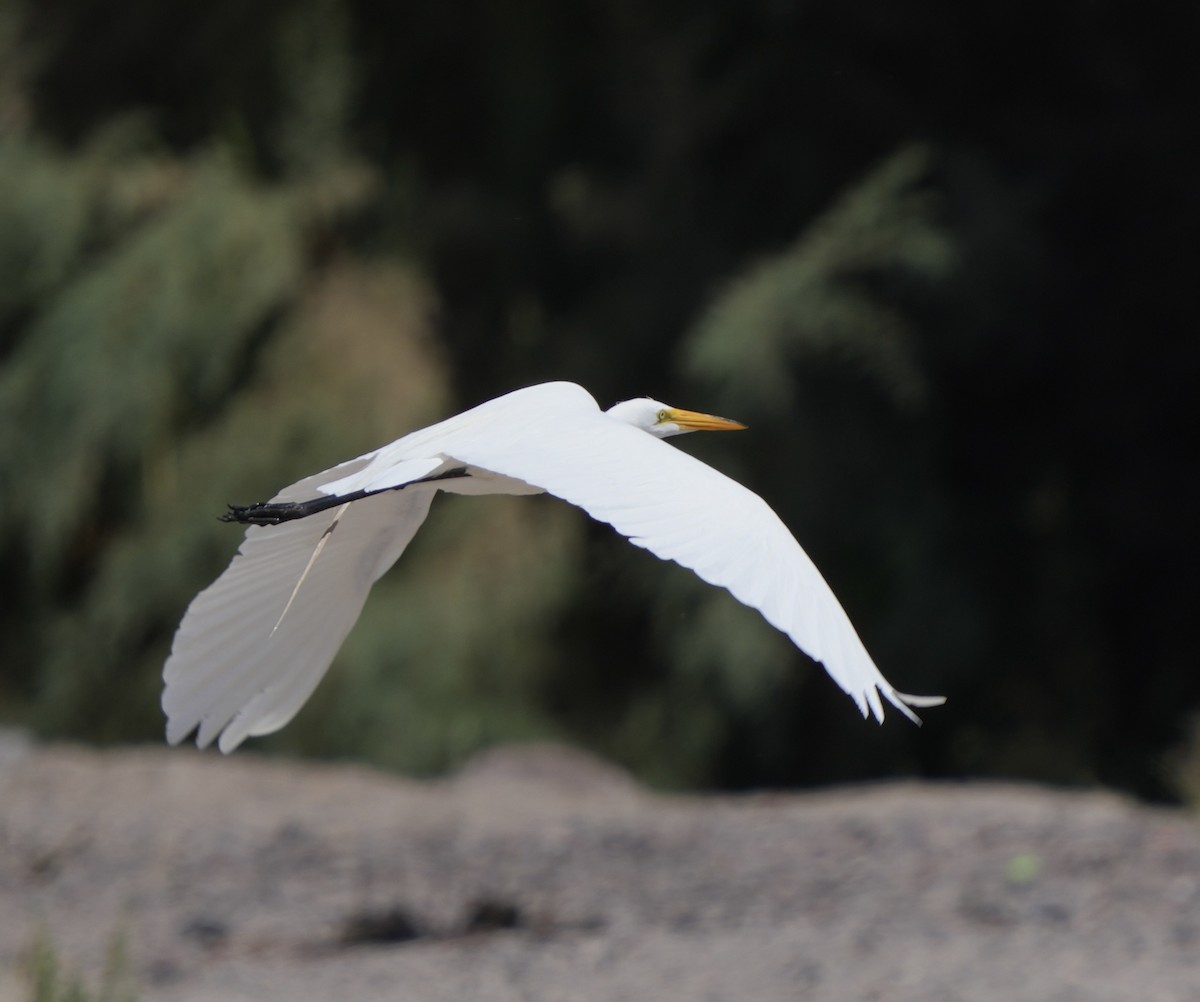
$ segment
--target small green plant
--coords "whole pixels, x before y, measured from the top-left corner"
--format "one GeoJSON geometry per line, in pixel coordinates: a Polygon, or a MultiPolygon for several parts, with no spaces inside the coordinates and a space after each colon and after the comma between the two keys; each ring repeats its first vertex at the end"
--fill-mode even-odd
{"type": "Polygon", "coordinates": [[[1036,880],[1042,870],[1042,862],[1039,856],[1032,852],[1021,852],[1015,854],[1009,859],[1005,870],[1007,879],[1011,884],[1030,884],[1036,880]]]}
{"type": "Polygon", "coordinates": [[[99,984],[94,992],[88,990],[82,977],[64,964],[50,935],[44,931],[37,936],[30,951],[27,967],[31,1002],[135,1002],[136,998],[130,966],[126,936],[123,929],[117,929],[111,938],[99,984]]]}

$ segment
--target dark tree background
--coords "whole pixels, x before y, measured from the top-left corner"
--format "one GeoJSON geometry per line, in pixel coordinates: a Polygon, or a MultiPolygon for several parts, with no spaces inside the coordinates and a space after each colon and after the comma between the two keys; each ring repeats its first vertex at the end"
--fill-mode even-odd
{"type": "Polygon", "coordinates": [[[851,2],[353,2],[188,2],[0,1],[0,556],[0,706],[9,720],[88,740],[156,740],[160,665],[187,600],[225,565],[237,539],[211,515],[476,401],[543,378],[579,380],[603,403],[643,393],[747,420],[750,433],[685,446],[765,494],[827,573],[886,675],[902,689],[950,696],[922,728],[863,725],[844,696],[756,616],[549,500],[448,501],[376,597],[315,701],[267,747],[434,772],[492,741],[544,735],[580,741],[670,785],[810,784],[899,773],[1008,776],[1112,785],[1152,797],[1178,796],[1200,690],[1193,644],[1197,347],[1196,262],[1200,11],[1183,4],[851,2]]]}

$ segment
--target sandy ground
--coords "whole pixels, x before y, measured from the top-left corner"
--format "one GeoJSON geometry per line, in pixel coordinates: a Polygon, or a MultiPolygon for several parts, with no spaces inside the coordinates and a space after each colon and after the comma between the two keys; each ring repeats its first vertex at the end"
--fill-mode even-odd
{"type": "Polygon", "coordinates": [[[70,747],[20,748],[0,747],[0,1002],[30,998],[23,965],[38,934],[51,939],[62,961],[95,987],[106,951],[123,936],[139,999],[187,1002],[414,1000],[918,1000],[922,1002],[1200,1000],[1200,826],[1185,814],[1148,809],[1105,795],[990,785],[886,785],[803,795],[665,797],[644,792],[618,771],[570,750],[547,746],[503,749],[480,758],[450,782],[418,783],[350,767],[319,766],[153,748],[98,752],[70,747]]]}

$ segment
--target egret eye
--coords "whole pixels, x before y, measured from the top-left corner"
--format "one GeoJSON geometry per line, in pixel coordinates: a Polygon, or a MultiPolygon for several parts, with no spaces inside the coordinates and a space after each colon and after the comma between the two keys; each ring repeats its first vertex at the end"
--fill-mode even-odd
{"type": "Polygon", "coordinates": [[[667,423],[670,419],[670,415],[668,409],[662,409],[657,412],[656,418],[658,423],[667,423]]]}

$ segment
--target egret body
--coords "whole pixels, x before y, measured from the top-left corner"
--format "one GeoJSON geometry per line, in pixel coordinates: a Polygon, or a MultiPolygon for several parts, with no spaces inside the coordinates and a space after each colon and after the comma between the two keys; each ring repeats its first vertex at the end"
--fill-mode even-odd
{"type": "Polygon", "coordinates": [[[242,546],[225,572],[192,601],[175,636],[164,670],[168,741],[178,743],[194,731],[202,748],[216,739],[221,750],[229,753],[248,737],[277,731],[295,715],[319,682],[358,617],[373,583],[397,561],[423,522],[435,494],[532,494],[546,492],[578,506],[661,558],[673,560],[757,610],[825,669],[862,711],[882,721],[884,699],[915,722],[914,707],[938,705],[944,699],[899,693],[879,672],[833,592],[784,524],[760,496],[661,439],[691,431],[741,429],[738,422],[680,409],[647,398],[625,401],[603,412],[588,392],[573,383],[553,382],[514,391],[292,485],[265,503],[231,507],[226,520],[248,524],[242,546]]]}

